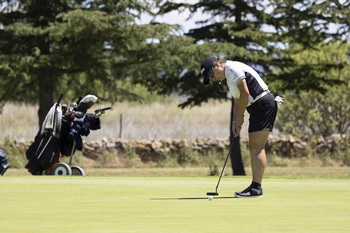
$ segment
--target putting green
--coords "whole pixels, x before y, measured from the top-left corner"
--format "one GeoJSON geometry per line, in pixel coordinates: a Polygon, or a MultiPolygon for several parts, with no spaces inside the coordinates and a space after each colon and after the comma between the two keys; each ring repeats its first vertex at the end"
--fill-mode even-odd
{"type": "Polygon", "coordinates": [[[60,232],[94,232],[138,232],[177,232],[302,232],[349,232],[350,226],[350,180],[304,179],[284,179],[268,178],[263,181],[264,197],[256,199],[243,199],[233,198],[234,191],[242,191],[250,182],[250,177],[239,178],[225,177],[221,180],[220,186],[218,191],[220,195],[210,202],[206,196],[206,192],[214,192],[218,177],[63,177],[41,176],[39,177],[1,177],[0,182],[0,224],[1,232],[60,232]]]}

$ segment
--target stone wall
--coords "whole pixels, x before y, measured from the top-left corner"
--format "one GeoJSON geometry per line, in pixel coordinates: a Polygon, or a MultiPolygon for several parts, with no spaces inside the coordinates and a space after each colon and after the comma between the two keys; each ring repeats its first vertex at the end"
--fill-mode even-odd
{"type": "MultiPolygon", "coordinates": [[[[161,140],[157,141],[151,140],[130,140],[130,141],[121,139],[113,141],[105,139],[98,141],[84,142],[83,155],[91,159],[95,159],[102,154],[112,152],[119,154],[125,154],[128,150],[132,150],[140,157],[143,162],[156,161],[166,153],[179,153],[180,151],[185,149],[195,151],[202,155],[207,155],[210,151],[215,152],[223,152],[225,149],[228,150],[230,143],[228,139],[213,139],[195,138],[197,139],[185,140],[180,140],[176,139],[170,140],[161,140]]],[[[275,153],[279,156],[288,158],[309,156],[311,152],[320,155],[323,153],[339,150],[343,151],[350,150],[349,139],[342,137],[339,135],[333,135],[326,138],[320,137],[309,140],[289,135],[288,136],[276,137],[269,137],[266,148],[267,153],[275,153]]],[[[241,146],[248,146],[248,142],[247,138],[241,138],[241,146]]]]}
{"type": "MultiPolygon", "coordinates": [[[[201,155],[206,155],[210,152],[220,152],[227,151],[230,143],[228,139],[211,139],[198,138],[189,140],[180,140],[176,139],[162,140],[157,141],[153,140],[123,140],[125,139],[111,140],[104,139],[97,141],[84,141],[82,152],[84,156],[95,160],[100,156],[109,153],[114,153],[118,155],[122,155],[131,151],[137,154],[143,162],[155,161],[167,154],[176,154],[181,153],[181,150],[190,150],[198,152],[201,155]]],[[[289,158],[310,156],[312,154],[322,155],[326,153],[339,152],[347,153],[350,149],[350,141],[349,137],[342,137],[339,135],[333,135],[326,138],[322,137],[311,139],[305,139],[289,135],[280,137],[269,137],[266,148],[267,153],[274,153],[281,157],[285,157],[289,158]]],[[[4,142],[0,142],[0,148],[11,147],[19,150],[25,152],[32,142],[21,140],[22,141],[4,142]]],[[[241,146],[247,146],[248,142],[246,138],[241,138],[241,146]]]]}
{"type": "Polygon", "coordinates": [[[229,147],[229,140],[211,139],[207,139],[199,138],[191,140],[182,140],[176,139],[170,140],[126,140],[120,139],[115,141],[111,141],[106,139],[102,139],[101,141],[96,141],[84,142],[84,147],[82,152],[84,156],[93,159],[97,159],[99,155],[110,152],[113,152],[119,154],[124,154],[129,151],[133,151],[140,157],[142,162],[156,161],[160,158],[164,156],[164,154],[174,154],[179,153],[183,149],[196,151],[200,154],[205,155],[210,151],[222,152],[225,148],[229,147]]]}

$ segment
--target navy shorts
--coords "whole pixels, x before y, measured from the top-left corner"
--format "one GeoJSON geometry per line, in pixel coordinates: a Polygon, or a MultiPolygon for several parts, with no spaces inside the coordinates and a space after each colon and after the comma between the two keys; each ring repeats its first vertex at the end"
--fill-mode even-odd
{"type": "Polygon", "coordinates": [[[274,99],[274,96],[270,93],[269,93],[258,100],[248,107],[247,108],[248,113],[250,114],[248,131],[249,133],[261,131],[266,130],[270,130],[268,131],[272,132],[277,113],[278,108],[277,103],[274,99]]]}

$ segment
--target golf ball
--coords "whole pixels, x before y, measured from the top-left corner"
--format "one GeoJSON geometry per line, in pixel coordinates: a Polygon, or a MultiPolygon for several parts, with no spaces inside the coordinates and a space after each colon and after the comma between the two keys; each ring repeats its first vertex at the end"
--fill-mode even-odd
{"type": "Polygon", "coordinates": [[[209,201],[213,200],[213,198],[214,197],[210,196],[208,197],[209,201]]]}

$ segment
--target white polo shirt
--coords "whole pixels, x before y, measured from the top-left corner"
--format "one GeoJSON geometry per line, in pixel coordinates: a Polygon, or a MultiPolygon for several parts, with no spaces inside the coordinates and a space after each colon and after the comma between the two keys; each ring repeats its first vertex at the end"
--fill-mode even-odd
{"type": "Polygon", "coordinates": [[[225,68],[225,74],[228,87],[231,94],[234,98],[239,99],[240,97],[240,92],[236,85],[238,81],[245,78],[248,88],[250,94],[248,103],[250,103],[259,95],[265,91],[268,90],[268,86],[266,84],[255,70],[249,66],[241,62],[235,61],[227,61],[225,68]]]}

